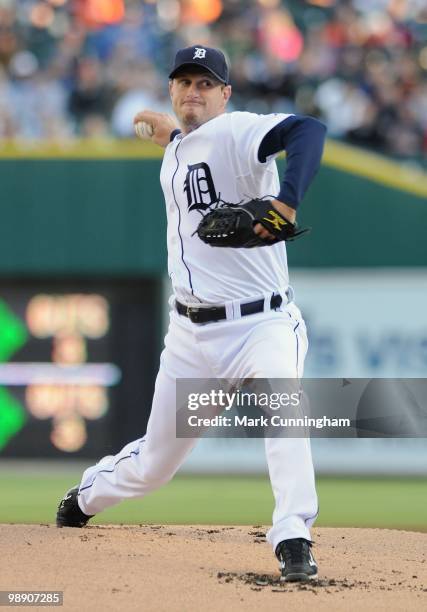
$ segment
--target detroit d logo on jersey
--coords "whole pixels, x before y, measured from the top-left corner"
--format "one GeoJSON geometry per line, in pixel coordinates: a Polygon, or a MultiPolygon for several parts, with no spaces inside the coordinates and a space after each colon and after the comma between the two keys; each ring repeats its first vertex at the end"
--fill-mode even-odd
{"type": "Polygon", "coordinates": [[[192,165],[188,165],[188,171],[184,183],[184,191],[187,196],[188,210],[206,210],[214,203],[218,201],[217,195],[209,166],[206,163],[202,162],[192,165]]]}

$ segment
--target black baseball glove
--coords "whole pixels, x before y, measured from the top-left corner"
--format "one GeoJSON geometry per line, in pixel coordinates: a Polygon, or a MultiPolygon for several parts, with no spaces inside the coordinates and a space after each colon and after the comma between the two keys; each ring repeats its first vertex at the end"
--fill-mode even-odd
{"type": "Polygon", "coordinates": [[[200,222],[196,232],[202,241],[212,246],[221,247],[248,248],[272,245],[284,240],[290,241],[310,230],[306,229],[299,230],[296,223],[292,223],[274,208],[269,200],[254,199],[244,204],[234,205],[225,203],[207,213],[200,222]],[[253,232],[255,223],[261,223],[270,233],[274,235],[274,239],[264,239],[253,232]]]}

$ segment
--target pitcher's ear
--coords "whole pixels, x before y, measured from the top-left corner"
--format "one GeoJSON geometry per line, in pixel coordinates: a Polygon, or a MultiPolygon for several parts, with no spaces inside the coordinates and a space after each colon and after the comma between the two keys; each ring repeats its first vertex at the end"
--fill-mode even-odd
{"type": "Polygon", "coordinates": [[[223,94],[225,102],[227,102],[231,96],[232,90],[231,85],[226,85],[223,89],[223,94]]]}

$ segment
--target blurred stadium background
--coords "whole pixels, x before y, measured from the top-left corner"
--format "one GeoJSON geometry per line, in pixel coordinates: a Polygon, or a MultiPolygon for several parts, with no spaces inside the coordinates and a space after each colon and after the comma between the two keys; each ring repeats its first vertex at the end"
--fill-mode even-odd
{"type": "MultiPolygon", "coordinates": [[[[77,481],[83,468],[105,454],[111,454],[144,431],[167,318],[168,281],[166,273],[165,218],[158,176],[162,151],[132,139],[134,114],[145,107],[169,112],[166,76],[176,49],[194,42],[223,48],[232,64],[232,109],[259,112],[295,112],[317,116],[327,124],[329,137],[321,170],[302,207],[300,221],[314,228],[310,237],[290,246],[291,280],[308,325],[311,348],[307,362],[307,377],[425,378],[427,374],[427,254],[425,234],[427,215],[427,6],[425,0],[133,0],[0,0],[0,182],[2,186],[0,241],[0,522],[50,522],[63,491],[77,481]]],[[[425,529],[427,446],[426,439],[314,440],[314,459],[317,466],[321,525],[364,525],[425,529]]],[[[203,439],[173,483],[144,501],[123,504],[99,518],[105,522],[269,523],[272,502],[260,440],[203,439]]]]}

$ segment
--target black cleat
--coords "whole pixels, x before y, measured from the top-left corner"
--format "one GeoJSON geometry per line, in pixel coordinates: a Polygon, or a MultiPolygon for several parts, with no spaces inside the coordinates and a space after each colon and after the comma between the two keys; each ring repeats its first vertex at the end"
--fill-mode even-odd
{"type": "Polygon", "coordinates": [[[89,520],[93,515],[89,516],[83,513],[78,504],[77,499],[79,487],[76,486],[68,490],[59,504],[56,519],[56,523],[57,527],[76,527],[80,528],[85,526],[89,520]]]}
{"type": "Polygon", "coordinates": [[[303,538],[296,538],[283,541],[279,543],[276,549],[276,555],[280,563],[281,569],[281,581],[296,582],[302,582],[317,579],[318,573],[317,565],[311,552],[311,542],[303,538]]]}

